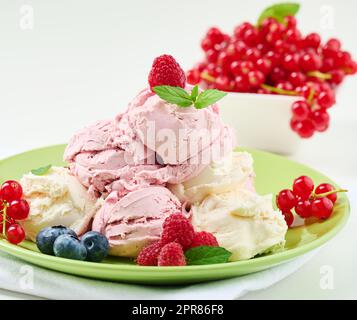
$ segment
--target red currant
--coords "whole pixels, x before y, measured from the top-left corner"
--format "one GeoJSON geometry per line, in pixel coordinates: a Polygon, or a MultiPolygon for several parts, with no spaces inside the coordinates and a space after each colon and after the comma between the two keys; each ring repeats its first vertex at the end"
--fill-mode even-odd
{"type": "Polygon", "coordinates": [[[223,51],[221,51],[218,56],[217,61],[217,66],[221,67],[224,72],[227,73],[230,71],[230,66],[232,62],[232,57],[227,54],[227,52],[223,51]]]}
{"type": "Polygon", "coordinates": [[[250,85],[252,88],[256,88],[260,87],[263,82],[264,84],[265,77],[263,73],[259,71],[255,70],[256,71],[250,71],[248,74],[248,81],[250,85]]]}
{"type": "Polygon", "coordinates": [[[329,39],[326,43],[325,48],[330,49],[328,50],[339,51],[341,47],[341,44],[339,40],[334,38],[329,39]]]}
{"type": "Polygon", "coordinates": [[[254,28],[246,30],[242,36],[242,40],[249,46],[254,46],[258,43],[259,39],[259,35],[257,30],[254,28]]]}
{"type": "Polygon", "coordinates": [[[293,186],[293,190],[294,194],[302,199],[308,199],[310,196],[314,188],[314,184],[311,178],[310,178],[306,176],[300,176],[294,180],[293,186]]]}
{"type": "Polygon", "coordinates": [[[322,65],[322,61],[320,57],[316,54],[312,53],[304,53],[300,58],[300,65],[302,69],[306,72],[311,71],[318,70],[320,69],[322,65]]]}
{"type": "Polygon", "coordinates": [[[334,94],[332,90],[328,90],[330,91],[321,91],[317,98],[317,102],[320,107],[326,109],[332,107],[335,102],[335,98],[334,94]]]}
{"type": "Polygon", "coordinates": [[[292,112],[294,116],[295,119],[300,120],[306,119],[308,117],[310,110],[309,106],[305,100],[298,100],[300,101],[295,101],[292,105],[292,112]]]}
{"type": "Polygon", "coordinates": [[[298,127],[299,127],[300,122],[301,121],[295,118],[292,118],[290,121],[290,125],[291,129],[295,132],[297,132],[298,127]]]}
{"type": "Polygon", "coordinates": [[[229,91],[231,89],[230,84],[230,80],[228,76],[222,75],[220,75],[216,78],[215,83],[215,87],[220,90],[225,91],[229,91]]]}
{"type": "Polygon", "coordinates": [[[304,38],[303,42],[305,47],[310,47],[315,49],[319,47],[321,41],[321,37],[316,33],[310,33],[304,38]]]}
{"type": "Polygon", "coordinates": [[[272,63],[270,59],[266,58],[261,58],[256,61],[256,66],[257,70],[262,72],[262,73],[266,75],[270,72],[272,65],[272,63]]]}
{"type": "Polygon", "coordinates": [[[10,243],[14,244],[18,244],[22,242],[25,238],[25,232],[23,228],[18,224],[15,223],[15,224],[10,225],[7,231],[7,239],[10,243]]]}
{"type": "Polygon", "coordinates": [[[285,190],[280,191],[276,199],[276,202],[279,209],[284,212],[290,211],[295,205],[296,203],[296,198],[294,194],[291,190],[287,189],[283,189],[285,190]]]}
{"type": "Polygon", "coordinates": [[[278,53],[274,51],[271,50],[267,52],[264,57],[270,60],[271,62],[272,67],[275,67],[279,65],[281,60],[281,55],[278,53]]]}
{"type": "MultiPolygon", "coordinates": [[[[316,195],[326,193],[335,190],[334,186],[333,186],[330,184],[326,183],[322,183],[316,187],[315,192],[316,195]]],[[[337,193],[334,193],[327,196],[334,204],[336,202],[337,198],[337,193]]]]}
{"type": "Polygon", "coordinates": [[[294,216],[291,211],[286,211],[288,212],[283,212],[283,215],[286,223],[289,228],[293,223],[294,221],[294,216]]]}
{"type": "Polygon", "coordinates": [[[17,182],[12,180],[7,180],[9,181],[4,182],[1,187],[0,190],[0,198],[10,203],[12,201],[21,199],[23,192],[21,185],[17,182]]]}
{"type": "Polygon", "coordinates": [[[254,69],[254,64],[250,61],[243,61],[242,63],[241,61],[240,68],[240,73],[243,74],[247,74],[254,69]]]}
{"type": "Polygon", "coordinates": [[[315,129],[315,128],[311,120],[307,119],[300,121],[296,124],[295,130],[299,135],[302,138],[309,138],[313,136],[315,129]]]}
{"type": "Polygon", "coordinates": [[[311,217],[312,213],[311,212],[311,204],[310,200],[307,200],[299,199],[295,207],[295,211],[300,217],[305,218],[311,217]]]}
{"type": "Polygon", "coordinates": [[[257,61],[261,56],[261,52],[256,48],[249,48],[246,52],[246,60],[251,62],[256,63],[257,61]]]}
{"type": "Polygon", "coordinates": [[[314,125],[316,130],[320,132],[326,131],[328,129],[329,125],[330,118],[328,113],[326,111],[322,110],[315,110],[317,111],[312,112],[310,118],[314,125]]]}
{"type": "Polygon", "coordinates": [[[333,84],[337,85],[341,83],[343,83],[342,82],[344,78],[345,74],[342,70],[337,69],[329,72],[330,76],[331,74],[331,79],[329,79],[329,83],[330,82],[333,84]]]}
{"type": "Polygon", "coordinates": [[[208,51],[209,49],[213,48],[214,45],[212,43],[208,38],[204,38],[201,42],[201,47],[204,51],[208,51]]]}
{"type": "Polygon", "coordinates": [[[291,72],[288,77],[288,81],[295,87],[302,86],[306,81],[306,77],[303,73],[299,72],[291,72]]]}
{"type": "Polygon", "coordinates": [[[297,24],[296,18],[293,16],[285,16],[284,18],[284,22],[287,28],[295,28],[297,24]]]}
{"type": "Polygon", "coordinates": [[[192,85],[195,85],[199,83],[200,81],[200,72],[196,69],[192,69],[187,71],[186,76],[187,82],[192,85]]]}
{"type": "Polygon", "coordinates": [[[284,68],[289,71],[298,71],[299,69],[299,56],[296,54],[289,54],[285,56],[282,63],[284,68]]]}
{"type": "Polygon", "coordinates": [[[321,71],[324,72],[328,72],[334,69],[335,68],[335,64],[333,59],[331,58],[327,58],[325,59],[324,59],[322,64],[321,71]]]}
{"type": "Polygon", "coordinates": [[[238,39],[242,38],[243,34],[248,30],[250,30],[254,28],[252,24],[248,22],[245,22],[235,28],[234,32],[234,36],[238,39]]]}
{"type": "Polygon", "coordinates": [[[292,28],[287,30],[285,36],[286,37],[285,39],[287,43],[293,44],[297,45],[301,39],[301,34],[298,29],[292,28]]]}
{"type": "Polygon", "coordinates": [[[221,43],[224,39],[224,36],[222,32],[216,27],[211,27],[207,32],[206,34],[206,38],[210,40],[212,44],[217,44],[221,43]]]}
{"type": "Polygon", "coordinates": [[[9,216],[16,220],[23,220],[27,218],[29,214],[30,210],[30,209],[29,205],[27,201],[22,199],[23,200],[15,200],[11,202],[8,208],[8,210],[7,212],[9,216]]]}
{"type": "Polygon", "coordinates": [[[354,61],[352,60],[346,65],[345,70],[346,74],[348,74],[352,75],[357,73],[357,63],[354,61]]]}
{"type": "Polygon", "coordinates": [[[283,69],[279,67],[274,67],[276,68],[273,68],[269,76],[269,77],[273,83],[278,83],[285,80],[286,78],[286,73],[283,69]]]}
{"type": "Polygon", "coordinates": [[[318,198],[312,201],[311,206],[311,212],[313,216],[319,219],[326,219],[330,217],[333,211],[333,203],[330,199],[326,197],[321,197],[323,198],[318,198]]]}
{"type": "Polygon", "coordinates": [[[213,63],[217,61],[219,53],[217,50],[213,49],[210,49],[206,51],[206,58],[209,63],[213,63]]]}
{"type": "Polygon", "coordinates": [[[243,74],[242,75],[238,75],[235,79],[235,88],[237,92],[249,92],[250,88],[250,87],[247,75],[243,74]]]}

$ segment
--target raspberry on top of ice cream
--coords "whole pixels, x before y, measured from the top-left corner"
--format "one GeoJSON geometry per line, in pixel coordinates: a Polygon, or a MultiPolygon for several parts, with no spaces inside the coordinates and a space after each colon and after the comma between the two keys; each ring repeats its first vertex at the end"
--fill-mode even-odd
{"type": "Polygon", "coordinates": [[[164,54],[154,59],[151,70],[149,74],[148,81],[151,89],[156,86],[163,85],[177,86],[183,88],[185,87],[186,82],[186,78],[185,73],[175,59],[170,55],[164,54]]]}

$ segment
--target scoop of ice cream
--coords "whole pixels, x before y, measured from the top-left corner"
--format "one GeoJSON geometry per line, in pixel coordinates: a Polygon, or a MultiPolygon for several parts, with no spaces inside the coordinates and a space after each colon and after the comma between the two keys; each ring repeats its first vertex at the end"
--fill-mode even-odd
{"type": "Polygon", "coordinates": [[[213,194],[219,194],[233,190],[243,188],[254,191],[253,181],[255,176],[253,166],[253,160],[250,154],[246,152],[231,152],[225,157],[219,160],[213,162],[209,165],[197,176],[180,184],[171,184],[167,187],[178,197],[181,202],[186,202],[190,204],[200,202],[207,196],[213,194]]]}
{"type": "Polygon", "coordinates": [[[114,120],[100,121],[84,129],[75,135],[68,144],[64,157],[70,164],[71,171],[92,194],[100,195],[116,191],[122,196],[132,191],[152,185],[160,185],[181,183],[198,175],[212,160],[220,158],[232,150],[233,136],[232,130],[222,124],[216,105],[200,110],[193,108],[181,108],[163,101],[149,89],[145,89],[130,103],[126,111],[118,115],[114,120]]]}
{"type": "MultiPolygon", "coordinates": [[[[199,110],[192,106],[184,108],[169,103],[163,100],[157,94],[152,94],[149,88],[139,93],[139,97],[135,99],[135,103],[130,105],[128,112],[123,117],[123,119],[127,118],[128,123],[134,128],[140,141],[159,156],[162,163],[176,165],[198,156],[203,150],[208,149],[212,152],[215,151],[219,153],[219,150],[213,150],[212,145],[221,137],[225,127],[220,118],[218,106],[215,104],[209,107],[199,110]]],[[[185,89],[189,91],[193,88],[189,86],[185,89]]],[[[222,153],[217,156],[222,158],[222,153]]]]}
{"type": "Polygon", "coordinates": [[[110,245],[110,255],[128,257],[136,257],[143,247],[155,241],[159,240],[162,230],[162,225],[164,221],[170,214],[182,211],[180,202],[167,188],[159,186],[150,186],[129,193],[122,198],[118,197],[117,192],[111,193],[106,199],[103,205],[96,215],[92,226],[92,230],[102,233],[108,238],[110,245]]]}
{"type": "Polygon", "coordinates": [[[23,188],[24,194],[24,198],[30,203],[30,216],[25,220],[20,222],[23,226],[26,232],[26,237],[34,242],[38,232],[45,227],[58,225],[62,225],[71,228],[79,235],[83,234],[89,229],[91,220],[97,211],[100,205],[100,201],[95,200],[88,195],[87,191],[69,171],[67,168],[59,167],[52,167],[47,174],[39,176],[31,173],[24,175],[20,182],[23,188]]]}
{"type": "Polygon", "coordinates": [[[248,259],[277,247],[283,246],[285,242],[285,236],[287,229],[287,225],[281,212],[273,209],[271,195],[263,196],[258,195],[254,192],[242,189],[220,194],[214,194],[207,197],[200,203],[192,206],[192,223],[197,231],[207,231],[213,233],[221,246],[232,252],[231,261],[243,260],[248,259]]]}

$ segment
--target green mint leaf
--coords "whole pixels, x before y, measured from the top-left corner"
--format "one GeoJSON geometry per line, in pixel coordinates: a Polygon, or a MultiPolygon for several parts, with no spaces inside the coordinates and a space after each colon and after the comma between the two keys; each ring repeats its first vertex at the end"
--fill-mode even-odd
{"type": "Polygon", "coordinates": [[[195,247],[190,249],[185,252],[186,261],[188,265],[203,265],[207,264],[226,263],[229,259],[232,253],[221,247],[204,246],[195,247]]]}
{"type": "Polygon", "coordinates": [[[291,15],[292,16],[296,15],[300,7],[301,6],[297,3],[280,3],[271,6],[265,9],[261,14],[258,19],[258,26],[260,26],[264,20],[265,19],[269,17],[275,18],[278,22],[283,22],[284,17],[291,15]]]}
{"type": "Polygon", "coordinates": [[[192,105],[193,103],[191,96],[183,89],[181,87],[167,86],[163,85],[165,86],[155,86],[153,89],[156,94],[162,99],[170,103],[175,104],[181,107],[188,107],[192,105]]]}
{"type": "Polygon", "coordinates": [[[45,174],[49,171],[52,166],[51,164],[49,165],[35,169],[31,170],[31,172],[32,174],[40,176],[45,174]]]}
{"type": "Polygon", "coordinates": [[[197,109],[201,109],[213,104],[228,94],[225,92],[220,91],[216,89],[209,89],[200,93],[197,98],[194,104],[197,109]]]}
{"type": "Polygon", "coordinates": [[[192,90],[191,93],[191,98],[193,102],[195,102],[197,98],[199,92],[199,88],[198,85],[195,85],[192,90]]]}

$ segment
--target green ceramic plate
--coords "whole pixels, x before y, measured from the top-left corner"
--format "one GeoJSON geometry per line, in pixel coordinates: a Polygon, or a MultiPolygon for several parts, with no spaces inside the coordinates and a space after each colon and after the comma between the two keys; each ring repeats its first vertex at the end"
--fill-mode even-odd
{"type": "MultiPolygon", "coordinates": [[[[197,266],[175,267],[141,267],[136,265],[128,259],[109,258],[102,263],[95,263],[69,260],[41,254],[34,243],[26,241],[19,246],[11,245],[5,239],[0,239],[0,249],[8,253],[31,263],[47,268],[63,272],[92,278],[124,282],[152,284],[169,284],[190,283],[221,279],[248,274],[269,268],[290,260],[311,250],[323,244],[334,236],[343,226],[346,222],[349,214],[349,203],[346,195],[341,194],[332,217],[326,221],[309,223],[289,230],[286,237],[286,246],[283,251],[273,254],[257,257],[250,260],[220,264],[197,266]]],[[[312,169],[282,157],[268,153],[254,150],[247,150],[253,154],[256,174],[256,187],[259,193],[276,193],[283,188],[290,187],[294,178],[303,174],[312,177],[316,183],[325,182],[333,183],[329,178],[312,169]]],[[[65,165],[61,162],[64,146],[60,145],[31,151],[0,161],[0,182],[9,179],[18,179],[25,173],[32,169],[49,164],[56,165],[65,165]]]]}

